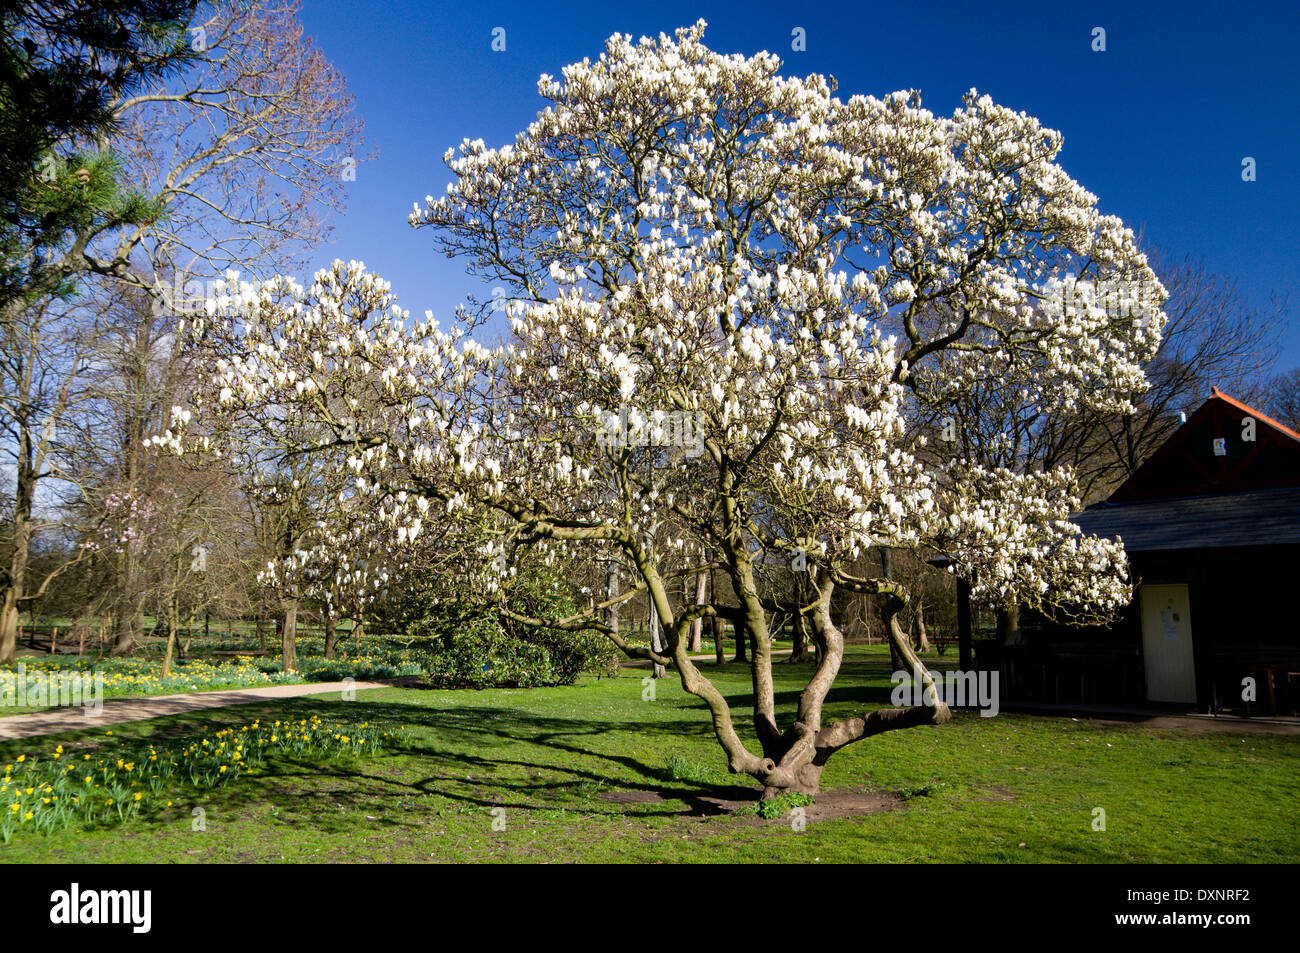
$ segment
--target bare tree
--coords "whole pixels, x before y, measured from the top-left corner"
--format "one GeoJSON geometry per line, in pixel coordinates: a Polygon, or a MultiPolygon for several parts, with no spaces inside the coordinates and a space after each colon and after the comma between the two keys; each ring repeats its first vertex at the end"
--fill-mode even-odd
{"type": "Polygon", "coordinates": [[[146,523],[139,510],[162,505],[155,496],[169,485],[171,474],[158,472],[153,456],[145,450],[145,438],[167,419],[170,408],[192,391],[192,362],[175,330],[174,319],[155,308],[148,294],[132,286],[110,280],[100,280],[83,306],[96,309],[94,328],[86,344],[87,365],[81,376],[85,398],[66,424],[78,437],[68,452],[70,470],[76,474],[85,505],[102,510],[111,499],[114,521],[120,524],[117,533],[113,610],[114,653],[128,652],[143,633],[144,602],[150,583],[146,566],[153,540],[132,525],[146,523]]]}
{"type": "Polygon", "coordinates": [[[1101,499],[1132,474],[1179,425],[1181,414],[1190,413],[1208,398],[1212,385],[1248,401],[1258,399],[1261,385],[1278,356],[1280,333],[1285,324],[1287,302],[1275,299],[1264,312],[1246,304],[1234,280],[1208,271],[1205,265],[1187,258],[1177,259],[1167,253],[1155,253],[1152,266],[1170,294],[1164,310],[1169,318],[1156,357],[1145,369],[1150,388],[1137,397],[1132,414],[1086,413],[1049,418],[1042,430],[1039,446],[1027,450],[1047,467],[1066,462],[1076,468],[1085,502],[1101,499]]]}
{"type": "Polygon", "coordinates": [[[16,648],[19,614],[25,604],[44,595],[53,580],[81,559],[84,553],[72,553],[44,569],[36,579],[28,579],[33,543],[40,534],[67,529],[58,499],[67,489],[68,475],[61,459],[62,436],[66,434],[66,418],[85,395],[80,375],[85,363],[85,329],[63,302],[49,301],[12,312],[0,325],[0,424],[4,434],[0,446],[13,477],[0,549],[5,559],[0,574],[0,662],[12,661],[16,648]]]}
{"type": "MultiPolygon", "coordinates": [[[[278,0],[221,0],[201,6],[191,27],[195,57],[184,59],[185,69],[147,85],[121,85],[108,102],[111,121],[98,129],[87,145],[121,158],[121,174],[149,198],[149,215],[88,215],[43,257],[31,279],[35,287],[65,288],[80,276],[98,275],[153,293],[174,313],[203,308],[208,279],[230,266],[249,269],[286,267],[328,232],[328,214],[342,207],[346,185],[363,159],[360,130],[343,78],[303,34],[295,3],[278,0]]],[[[26,580],[32,536],[42,530],[34,515],[38,484],[54,475],[53,435],[72,426],[69,418],[85,389],[79,375],[88,368],[86,349],[110,347],[112,332],[91,322],[93,331],[109,333],[106,343],[86,334],[87,313],[57,305],[15,299],[4,302],[0,319],[4,342],[4,384],[0,417],[15,475],[12,514],[5,527],[5,573],[0,578],[0,662],[13,657],[20,606],[46,590],[53,576],[26,580]]],[[[132,391],[127,375],[115,433],[121,440],[119,484],[129,488],[140,482],[143,464],[138,453],[158,395],[132,391]]],[[[141,618],[138,555],[129,549],[119,555],[118,579],[121,590],[115,613],[115,650],[125,652],[139,635],[141,618]]],[[[137,371],[152,359],[157,334],[135,337],[139,350],[127,362],[137,371]]]]}
{"type": "Polygon", "coordinates": [[[1276,376],[1269,380],[1261,397],[1261,402],[1266,410],[1280,422],[1294,430],[1300,430],[1300,366],[1287,372],[1276,376]]]}
{"type": "Polygon", "coordinates": [[[149,196],[157,211],[148,221],[127,227],[115,222],[93,222],[79,232],[49,267],[60,278],[90,271],[156,290],[165,298],[175,298],[150,272],[165,269],[181,278],[181,298],[194,299],[190,283],[212,278],[229,268],[285,268],[328,231],[327,215],[343,206],[346,185],[363,157],[360,128],[343,78],[303,34],[295,3],[287,0],[222,0],[201,5],[190,29],[201,55],[179,74],[112,101],[116,132],[99,136],[97,145],[123,156],[126,174],[149,196]]]}

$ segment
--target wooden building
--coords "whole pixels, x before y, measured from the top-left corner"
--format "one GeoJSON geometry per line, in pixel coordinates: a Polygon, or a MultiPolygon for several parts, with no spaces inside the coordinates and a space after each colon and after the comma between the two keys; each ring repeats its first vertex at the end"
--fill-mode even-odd
{"type": "Polygon", "coordinates": [[[1024,618],[1022,644],[1003,646],[998,654],[1006,698],[1089,704],[1146,702],[1193,706],[1203,712],[1294,713],[1300,692],[1300,434],[1214,388],[1212,395],[1108,500],[1087,508],[1073,520],[1087,533],[1122,540],[1129,556],[1136,597],[1118,621],[1106,627],[1070,628],[1024,618]]]}

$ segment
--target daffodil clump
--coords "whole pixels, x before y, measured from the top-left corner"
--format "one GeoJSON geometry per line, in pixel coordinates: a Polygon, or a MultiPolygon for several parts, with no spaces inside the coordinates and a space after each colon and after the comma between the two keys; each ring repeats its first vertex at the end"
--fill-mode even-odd
{"type": "MultiPolygon", "coordinates": [[[[20,659],[27,673],[92,672],[103,674],[104,697],[143,696],[169,694],[232,687],[253,687],[280,684],[295,684],[303,681],[299,675],[262,671],[249,656],[240,656],[218,662],[191,660],[176,663],[172,673],[166,678],[161,677],[161,660],[143,657],[121,658],[74,657],[20,659]]],[[[21,691],[22,685],[14,663],[0,666],[0,691],[9,682],[15,682],[15,691],[21,691]]]]}
{"type": "Polygon", "coordinates": [[[5,763],[0,778],[0,842],[7,843],[18,830],[50,832],[76,825],[119,823],[147,811],[169,807],[187,790],[209,790],[233,781],[268,758],[290,755],[323,759],[375,755],[392,735],[369,724],[332,723],[313,716],[295,720],[257,721],[166,744],[115,743],[112,730],[91,745],[76,747],[60,744],[42,754],[22,754],[5,763]]]}

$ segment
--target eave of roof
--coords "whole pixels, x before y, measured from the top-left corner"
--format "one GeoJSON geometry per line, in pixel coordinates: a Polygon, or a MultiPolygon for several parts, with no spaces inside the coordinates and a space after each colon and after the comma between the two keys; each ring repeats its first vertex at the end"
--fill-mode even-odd
{"type": "Polygon", "coordinates": [[[1212,386],[1212,397],[1217,397],[1247,414],[1269,425],[1296,440],[1300,442],[1300,434],[1283,424],[1221,391],[1217,386],[1212,386]]]}
{"type": "Polygon", "coordinates": [[[1121,537],[1127,552],[1164,550],[1300,544],[1300,487],[1223,494],[1114,503],[1098,503],[1073,516],[1072,521],[1087,533],[1108,538],[1121,537]]]}

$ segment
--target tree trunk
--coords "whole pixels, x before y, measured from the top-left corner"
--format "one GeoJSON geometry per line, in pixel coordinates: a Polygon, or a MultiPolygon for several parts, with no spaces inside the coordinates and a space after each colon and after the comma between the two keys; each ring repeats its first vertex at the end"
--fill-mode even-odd
{"type": "Polygon", "coordinates": [[[296,672],[298,667],[296,651],[296,640],[298,605],[298,598],[285,599],[283,606],[284,611],[281,635],[282,657],[282,671],[287,672],[296,672]]]}
{"type": "MultiPolygon", "coordinates": [[[[23,409],[17,421],[17,452],[15,456],[15,482],[8,576],[0,606],[0,664],[13,662],[20,634],[20,604],[25,596],[26,575],[30,553],[32,530],[31,520],[37,477],[41,464],[40,449],[34,440],[27,409],[23,409]]],[[[30,407],[33,366],[19,357],[22,370],[16,382],[19,407],[30,407]]]]}
{"type": "Polygon", "coordinates": [[[266,650],[266,642],[264,628],[264,618],[259,612],[255,617],[255,632],[259,645],[259,651],[265,655],[266,650]]]}
{"type": "Polygon", "coordinates": [[[1019,626],[1019,605],[1008,608],[998,609],[996,613],[996,635],[999,646],[1006,645],[1009,640],[1014,641],[1018,638],[1019,626]]]}
{"type": "Polygon", "coordinates": [[[959,578],[957,582],[957,605],[959,668],[963,671],[973,670],[973,608],[970,596],[970,584],[965,580],[959,578]]]}
{"type": "Polygon", "coordinates": [[[18,626],[18,609],[17,602],[20,590],[15,584],[5,587],[3,603],[0,607],[0,662],[7,663],[12,663],[16,655],[18,626]]]}
{"type": "MultiPolygon", "coordinates": [[[[715,661],[718,666],[726,663],[724,642],[726,627],[725,620],[720,616],[714,615],[711,620],[712,630],[715,647],[715,661]]],[[[716,605],[718,601],[716,582],[716,574],[715,570],[709,570],[709,592],[711,601],[716,605]]]]}
{"type": "MultiPolygon", "coordinates": [[[[891,599],[877,596],[876,599],[881,621],[885,631],[885,636],[889,641],[891,665],[891,670],[895,672],[908,670],[906,660],[897,647],[896,640],[892,638],[892,626],[896,624],[896,610],[891,599]]],[[[881,548],[882,566],[882,579],[891,581],[892,563],[892,554],[888,548],[881,548]]]]}
{"type": "Polygon", "coordinates": [[[914,620],[916,625],[917,635],[917,643],[918,651],[926,652],[932,650],[928,638],[925,624],[924,613],[924,602],[918,601],[915,612],[914,620]]]}
{"type": "Polygon", "coordinates": [[[19,626],[19,604],[24,594],[26,571],[30,550],[30,492],[23,477],[23,467],[19,465],[19,486],[16,501],[18,512],[15,518],[8,576],[9,581],[3,591],[3,601],[0,605],[0,664],[13,662],[16,654],[19,626]]]}
{"type": "Polygon", "coordinates": [[[139,568],[133,552],[134,542],[127,544],[119,560],[120,600],[114,619],[114,644],[112,650],[112,655],[120,655],[131,651],[137,640],[143,633],[143,612],[142,597],[139,592],[139,568]]]}
{"type": "MultiPolygon", "coordinates": [[[[608,571],[606,581],[606,601],[612,600],[620,596],[619,572],[617,567],[613,566],[608,571]]],[[[606,622],[614,634],[618,636],[620,616],[618,603],[609,606],[606,611],[606,622]]]]}
{"type": "MultiPolygon", "coordinates": [[[[649,623],[651,646],[655,654],[662,654],[665,648],[660,628],[658,608],[654,598],[649,598],[649,623]]],[[[657,662],[653,662],[653,677],[657,679],[662,678],[667,674],[664,664],[657,662]]]]}
{"type": "MultiPolygon", "coordinates": [[[[701,652],[703,622],[703,618],[698,618],[691,623],[688,649],[693,652],[701,652]]],[[[695,598],[695,605],[703,605],[706,600],[708,576],[702,571],[698,574],[695,598]]]]}
{"type": "Polygon", "coordinates": [[[792,649],[789,663],[805,663],[814,661],[814,657],[810,650],[807,634],[807,622],[805,616],[796,604],[792,625],[793,630],[792,649]]]}
{"type": "Polygon", "coordinates": [[[179,604],[177,592],[173,590],[168,606],[168,631],[161,677],[165,678],[170,675],[180,622],[179,615],[179,604]]]}
{"type": "Polygon", "coordinates": [[[334,659],[335,655],[335,647],[337,627],[337,619],[331,608],[327,608],[325,615],[324,626],[324,658],[329,659],[334,659]]]}
{"type": "Polygon", "coordinates": [[[352,634],[354,645],[354,654],[360,656],[360,639],[364,631],[365,626],[363,620],[358,619],[353,621],[352,630],[352,634]]]}
{"type": "Polygon", "coordinates": [[[739,620],[733,623],[733,628],[735,633],[736,651],[734,659],[735,662],[745,664],[748,660],[747,650],[748,634],[747,626],[743,620],[739,620]]]}
{"type": "Polygon", "coordinates": [[[925,700],[921,705],[914,700],[910,706],[878,708],[864,716],[822,725],[822,706],[839,669],[843,653],[843,636],[830,620],[831,585],[824,585],[811,620],[816,642],[822,648],[816,671],[801,696],[796,724],[766,753],[777,765],[759,779],[764,783],[763,798],[768,799],[792,792],[818,794],[822,769],[836,751],[853,742],[886,731],[917,726],[944,724],[952,714],[937,693],[937,682],[913,650],[896,617],[907,604],[906,593],[894,586],[876,594],[888,638],[897,650],[909,675],[919,675],[921,684],[917,686],[925,700]]]}

